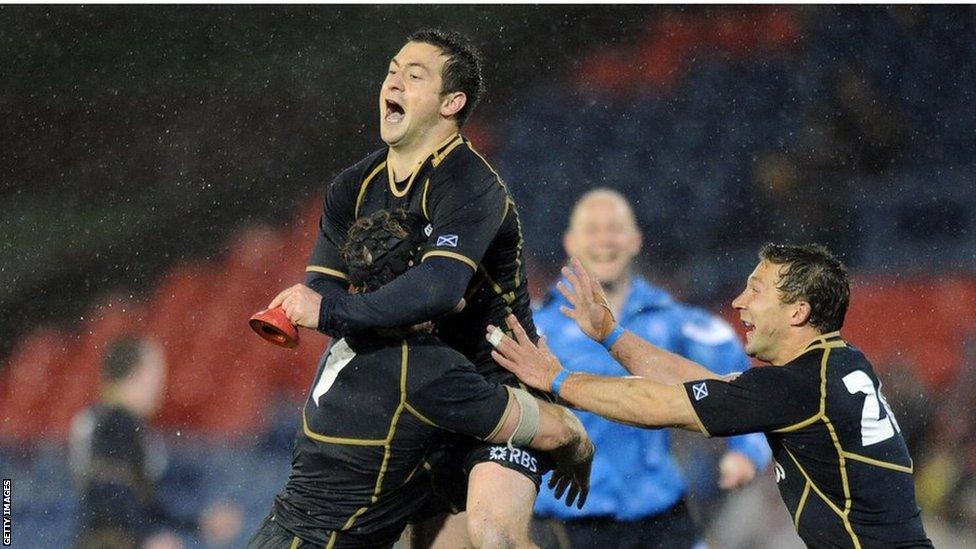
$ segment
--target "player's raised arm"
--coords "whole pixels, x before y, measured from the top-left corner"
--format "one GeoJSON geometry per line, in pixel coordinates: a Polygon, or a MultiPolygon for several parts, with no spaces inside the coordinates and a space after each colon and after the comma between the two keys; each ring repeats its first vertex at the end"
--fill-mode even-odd
{"type": "Polygon", "coordinates": [[[544,337],[537,345],[532,342],[513,315],[505,320],[516,339],[511,338],[495,327],[489,325],[487,337],[496,349],[492,355],[498,363],[518,376],[523,382],[536,389],[552,392],[573,406],[619,422],[648,428],[677,427],[694,431],[700,431],[696,417],[682,385],[666,385],[647,379],[634,377],[618,378],[568,372],[548,349],[544,337]]]}
{"type": "Polygon", "coordinates": [[[657,382],[670,385],[698,379],[722,379],[718,375],[697,363],[658,347],[622,328],[615,319],[600,283],[589,274],[577,258],[572,258],[572,268],[564,267],[561,271],[569,284],[558,283],[557,287],[564,297],[571,303],[572,307],[561,307],[561,313],[574,320],[586,335],[607,347],[613,357],[631,373],[657,382]]]}

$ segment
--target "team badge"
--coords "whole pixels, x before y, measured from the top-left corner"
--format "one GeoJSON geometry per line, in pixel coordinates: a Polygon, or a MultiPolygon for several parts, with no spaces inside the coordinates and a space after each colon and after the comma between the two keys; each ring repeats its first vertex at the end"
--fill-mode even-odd
{"type": "Polygon", "coordinates": [[[423,231],[426,237],[430,237],[432,233],[432,226],[431,224],[427,224],[424,228],[424,230],[423,231]]]}
{"type": "Polygon", "coordinates": [[[693,385],[693,392],[695,400],[699,401],[708,396],[708,390],[705,381],[697,384],[693,385]]]}
{"type": "Polygon", "coordinates": [[[448,234],[446,235],[442,235],[438,237],[435,246],[440,246],[457,247],[458,243],[458,235],[454,234],[448,234]]]}

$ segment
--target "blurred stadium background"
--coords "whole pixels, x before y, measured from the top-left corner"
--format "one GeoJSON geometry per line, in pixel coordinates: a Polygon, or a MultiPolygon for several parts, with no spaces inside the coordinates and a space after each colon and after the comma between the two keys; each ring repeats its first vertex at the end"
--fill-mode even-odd
{"type": "MultiPolygon", "coordinates": [[[[167,440],[169,465],[160,495],[175,511],[190,514],[208,501],[229,496],[245,509],[244,537],[256,528],[285,477],[300,403],[326,338],[307,334],[294,352],[272,347],[250,333],[245,320],[281,288],[301,280],[326,186],[336,172],[379,146],[375,97],[388,60],[409,32],[427,25],[470,34],[485,54],[488,94],[464,133],[496,164],[521,206],[534,296],[551,282],[563,257],[559,238],[574,199],[593,186],[615,187],[633,200],[645,235],[644,271],[684,299],[724,313],[765,240],[821,241],[843,255],[857,281],[845,334],[875,361],[915,458],[923,516],[937,545],[966,546],[976,539],[976,40],[976,12],[972,7],[386,6],[0,6],[0,41],[4,54],[0,219],[0,476],[14,479],[15,547],[66,547],[73,536],[75,504],[65,451],[71,416],[97,398],[99,367],[106,343],[122,333],[152,333],[164,343],[171,372],[165,403],[155,422],[167,440]]],[[[717,547],[780,547],[793,537],[769,472],[745,493],[728,497],[715,490],[706,446],[682,437],[685,465],[696,479],[693,501],[707,519],[717,547]]]]}

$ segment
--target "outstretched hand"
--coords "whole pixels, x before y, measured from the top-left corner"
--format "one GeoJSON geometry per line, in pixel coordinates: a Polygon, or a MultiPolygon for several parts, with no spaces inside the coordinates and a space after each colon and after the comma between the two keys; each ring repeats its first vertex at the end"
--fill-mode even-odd
{"type": "Polygon", "coordinates": [[[514,315],[509,315],[506,319],[506,323],[511,332],[515,335],[514,339],[503,332],[500,328],[490,325],[487,328],[486,338],[495,348],[491,356],[502,366],[513,373],[530,387],[546,392],[550,392],[552,381],[563,369],[557,358],[549,351],[544,338],[540,338],[538,346],[532,342],[514,315]]]}
{"type": "MultiPolygon", "coordinates": [[[[506,334],[499,328],[491,325],[487,327],[486,339],[494,346],[492,357],[501,365],[513,373],[529,387],[550,393],[553,380],[564,368],[548,348],[544,337],[539,339],[538,345],[534,344],[514,315],[508,315],[505,321],[514,338],[506,334]]],[[[564,499],[568,507],[575,505],[581,509],[585,503],[589,488],[590,471],[595,450],[593,444],[576,418],[570,412],[566,412],[577,424],[582,434],[575,442],[550,452],[555,462],[553,472],[548,485],[554,492],[556,499],[564,499]]]]}
{"type": "Polygon", "coordinates": [[[573,268],[563,267],[561,271],[563,275],[568,281],[568,285],[561,281],[557,283],[557,288],[573,307],[560,306],[560,311],[566,316],[574,320],[582,331],[593,340],[602,341],[613,331],[617,323],[606,296],[601,285],[596,279],[592,278],[577,258],[572,258],[571,263],[573,268]]]}

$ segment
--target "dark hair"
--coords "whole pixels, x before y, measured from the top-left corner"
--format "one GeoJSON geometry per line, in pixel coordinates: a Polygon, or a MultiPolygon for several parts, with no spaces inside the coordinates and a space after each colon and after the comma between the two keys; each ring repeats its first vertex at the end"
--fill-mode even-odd
{"type": "Polygon", "coordinates": [[[463,125],[475,107],[484,91],[481,56],[467,37],[457,32],[447,32],[437,29],[424,29],[411,34],[407,41],[425,43],[438,47],[447,58],[442,71],[442,85],[441,94],[460,91],[464,93],[467,99],[465,105],[456,115],[459,126],[463,125]]]}
{"type": "Polygon", "coordinates": [[[850,292],[848,274],[844,265],[821,244],[791,245],[767,243],[760,250],[759,257],[771,263],[782,266],[779,271],[780,280],[777,289],[784,303],[794,303],[799,300],[807,301],[810,305],[810,324],[823,333],[837,331],[842,327],[850,299],[850,292]]]}
{"type": "Polygon", "coordinates": [[[348,229],[348,238],[339,250],[347,266],[350,284],[359,291],[372,291],[391,281],[419,261],[425,239],[422,230],[422,222],[419,216],[400,210],[389,211],[380,210],[369,216],[359,219],[348,229]]]}
{"type": "Polygon", "coordinates": [[[103,363],[102,377],[107,381],[116,382],[125,379],[133,372],[141,361],[144,350],[144,345],[141,339],[133,337],[123,337],[113,342],[106,353],[103,363]]]}

